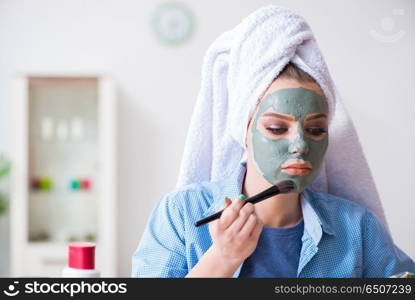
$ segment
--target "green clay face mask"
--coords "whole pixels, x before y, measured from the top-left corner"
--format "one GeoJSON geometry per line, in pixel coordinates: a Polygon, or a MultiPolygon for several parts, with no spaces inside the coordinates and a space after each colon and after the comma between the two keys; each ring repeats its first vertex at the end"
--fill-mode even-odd
{"type": "Polygon", "coordinates": [[[328,144],[327,121],[322,115],[327,116],[327,106],[322,96],[310,90],[302,88],[287,88],[272,93],[266,96],[259,105],[251,130],[253,161],[258,172],[270,183],[274,185],[285,180],[292,180],[296,185],[294,192],[302,192],[306,187],[317,175],[327,149],[328,144]]]}

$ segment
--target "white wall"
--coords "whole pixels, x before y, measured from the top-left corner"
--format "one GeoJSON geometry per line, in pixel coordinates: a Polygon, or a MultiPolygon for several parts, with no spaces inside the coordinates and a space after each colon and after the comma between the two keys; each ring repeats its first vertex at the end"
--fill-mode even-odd
{"type": "MultiPolygon", "coordinates": [[[[195,14],[197,25],[195,36],[183,46],[168,47],[159,43],[149,25],[151,14],[161,1],[107,0],[70,1],[42,0],[0,0],[0,151],[8,151],[8,139],[12,133],[8,128],[8,116],[11,76],[17,72],[79,72],[100,71],[112,74],[118,84],[119,110],[119,275],[130,276],[130,258],[143,231],[148,214],[160,197],[174,187],[188,124],[199,86],[202,57],[209,44],[222,32],[234,26],[245,16],[257,8],[270,3],[291,7],[299,12],[309,21],[324,54],[335,81],[354,120],[382,198],[393,236],[397,244],[415,259],[414,225],[415,199],[411,190],[413,182],[415,136],[412,131],[415,127],[415,86],[413,82],[415,66],[415,3],[410,0],[331,1],[327,0],[241,1],[233,0],[185,1],[195,14]],[[396,42],[386,43],[372,37],[370,30],[376,30],[381,33],[395,33],[402,29],[405,35],[396,42]],[[393,17],[396,27],[388,32],[388,17],[393,17]],[[393,15],[393,9],[402,9],[403,15],[393,15]],[[381,20],[386,29],[382,31],[381,20]]],[[[0,276],[4,271],[4,260],[0,265],[0,276]]],[[[6,247],[2,239],[0,250],[6,247]]],[[[1,261],[6,257],[0,252],[1,261]]]]}

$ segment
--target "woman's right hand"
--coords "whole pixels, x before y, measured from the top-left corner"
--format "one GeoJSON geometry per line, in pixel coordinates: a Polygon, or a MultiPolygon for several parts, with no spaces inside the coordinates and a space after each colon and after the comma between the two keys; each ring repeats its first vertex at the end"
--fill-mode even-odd
{"type": "Polygon", "coordinates": [[[244,205],[244,200],[239,199],[239,198],[232,202],[227,197],[224,210],[220,218],[214,221],[209,224],[209,230],[213,240],[213,243],[211,251],[226,261],[235,265],[238,266],[248,257],[253,253],[257,245],[259,237],[263,227],[263,224],[256,214],[254,206],[251,202],[244,205]]]}

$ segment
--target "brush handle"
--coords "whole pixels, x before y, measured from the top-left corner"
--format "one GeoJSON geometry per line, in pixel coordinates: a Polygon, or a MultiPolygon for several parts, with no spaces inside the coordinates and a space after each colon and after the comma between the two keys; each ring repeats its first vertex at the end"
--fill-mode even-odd
{"type": "MultiPolygon", "coordinates": [[[[264,200],[274,195],[276,195],[280,193],[280,191],[278,187],[274,185],[260,193],[253,196],[249,198],[245,199],[243,205],[247,204],[245,203],[250,203],[254,204],[264,200]]],[[[206,224],[219,218],[220,218],[224,210],[223,208],[222,210],[211,215],[196,222],[195,225],[197,227],[206,224]]]]}
{"type": "MultiPolygon", "coordinates": [[[[220,218],[224,210],[223,208],[222,210],[211,215],[196,222],[195,225],[197,227],[201,226],[215,220],[220,218]]],[[[245,206],[245,203],[244,204],[245,206]]]]}

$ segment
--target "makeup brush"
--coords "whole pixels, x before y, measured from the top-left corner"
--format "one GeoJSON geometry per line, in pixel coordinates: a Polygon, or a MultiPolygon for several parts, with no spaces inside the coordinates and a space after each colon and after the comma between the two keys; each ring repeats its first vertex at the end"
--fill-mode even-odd
{"type": "MultiPolygon", "coordinates": [[[[288,180],[280,182],[276,185],[274,185],[267,189],[251,197],[244,200],[244,204],[249,203],[255,204],[277,194],[288,193],[295,188],[295,184],[292,180],[288,180]]],[[[195,223],[195,226],[198,227],[208,223],[219,218],[224,210],[224,209],[220,211],[200,220],[195,223]]]]}

